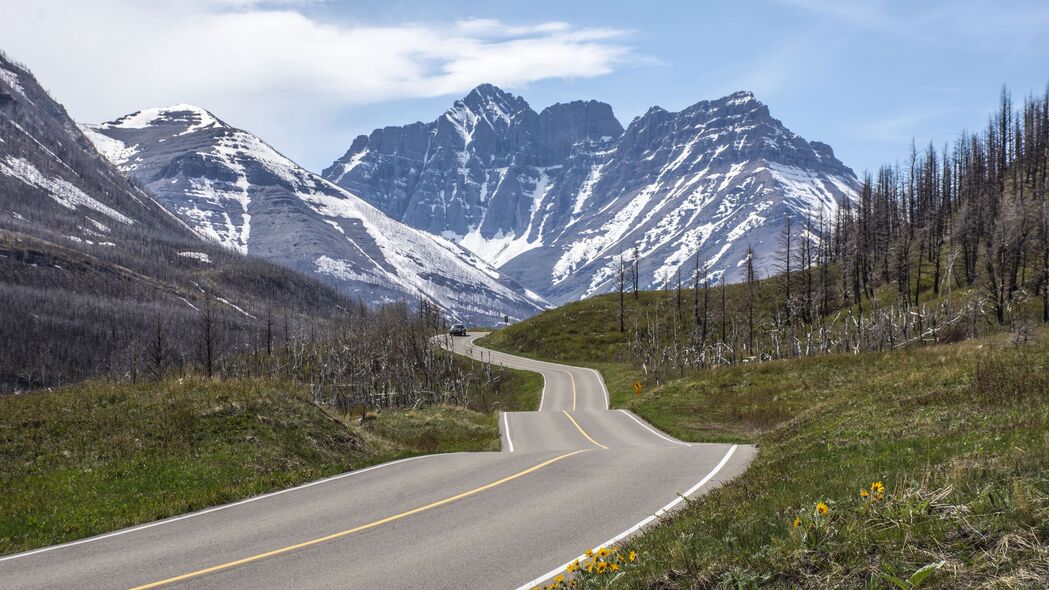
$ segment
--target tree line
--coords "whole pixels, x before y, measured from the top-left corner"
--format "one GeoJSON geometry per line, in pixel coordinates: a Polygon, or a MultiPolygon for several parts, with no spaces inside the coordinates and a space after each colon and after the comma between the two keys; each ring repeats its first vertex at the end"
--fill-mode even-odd
{"type": "Polygon", "coordinates": [[[752,249],[747,253],[743,283],[728,286],[697,258],[690,268],[679,268],[671,297],[663,296],[656,307],[634,305],[634,314],[628,314],[629,299],[638,300],[639,255],[617,257],[618,328],[630,342],[630,356],[655,377],[677,370],[836,352],[861,353],[923,343],[950,341],[999,330],[1012,330],[1022,339],[1033,321],[1049,322],[1049,94],[1026,97],[1019,106],[1003,88],[998,109],[981,132],[964,132],[950,145],[918,149],[913,143],[907,160],[864,175],[856,199],[842,201],[836,211],[814,211],[802,218],[786,216],[774,276],[759,278],[752,249]]]}
{"type": "Polygon", "coordinates": [[[442,311],[423,299],[416,309],[403,302],[373,308],[359,302],[327,322],[290,327],[287,314],[268,311],[258,316],[248,335],[233,344],[218,335],[222,332],[211,302],[201,309],[189,343],[175,340],[171,326],[160,320],[142,342],[130,349],[121,373],[113,376],[116,380],[159,379],[190,374],[208,379],[273,379],[307,386],[313,401],[344,412],[359,411],[363,414],[370,409],[406,408],[445,403],[490,411],[491,394],[498,390],[505,373],[491,364],[463,359],[446,350],[436,336],[446,327],[442,311]]]}

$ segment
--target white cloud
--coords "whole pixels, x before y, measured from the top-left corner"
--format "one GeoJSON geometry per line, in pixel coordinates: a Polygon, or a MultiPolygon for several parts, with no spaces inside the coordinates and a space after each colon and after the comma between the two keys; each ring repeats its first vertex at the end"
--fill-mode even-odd
{"type": "Polygon", "coordinates": [[[568,23],[555,21],[525,26],[510,26],[494,19],[472,18],[456,21],[456,28],[465,34],[495,36],[517,36],[533,34],[545,34],[569,31],[573,28],[568,23]]]}
{"type": "Polygon", "coordinates": [[[609,73],[635,58],[622,30],[576,27],[560,21],[510,25],[493,19],[471,19],[439,24],[408,23],[391,27],[323,22],[310,16],[309,6],[318,0],[94,0],[86,3],[61,0],[3,0],[0,38],[11,57],[27,64],[76,118],[93,123],[146,107],[185,102],[204,106],[227,120],[260,131],[270,130],[279,137],[266,137],[278,145],[294,131],[271,119],[295,112],[284,124],[318,126],[348,107],[398,99],[461,94],[483,81],[514,89],[542,79],[592,77],[609,73]]]}

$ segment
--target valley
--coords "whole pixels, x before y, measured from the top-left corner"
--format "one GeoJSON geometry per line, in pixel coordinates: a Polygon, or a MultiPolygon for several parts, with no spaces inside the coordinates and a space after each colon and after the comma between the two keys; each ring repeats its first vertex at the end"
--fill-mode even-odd
{"type": "Polygon", "coordinates": [[[1049,52],[1040,28],[1049,11],[1024,1],[1006,11],[991,3],[846,3],[758,1],[752,4],[503,3],[208,0],[82,3],[16,0],[3,5],[0,60],[0,588],[510,588],[518,590],[1037,589],[1049,587],[1049,97],[1039,76],[1049,52]]]}

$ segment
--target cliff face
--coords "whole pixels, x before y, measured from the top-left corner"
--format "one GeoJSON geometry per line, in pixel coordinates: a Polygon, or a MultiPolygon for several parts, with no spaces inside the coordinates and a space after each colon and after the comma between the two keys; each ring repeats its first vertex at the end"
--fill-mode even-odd
{"type": "MultiPolygon", "coordinates": [[[[593,101],[558,104],[536,113],[524,100],[490,85],[483,85],[473,90],[435,121],[374,130],[369,136],[358,136],[347,153],[324,172],[324,177],[359,195],[394,218],[421,229],[459,240],[473,232],[475,241],[525,235],[533,219],[535,204],[550,186],[550,180],[577,144],[590,141],[610,141],[621,136],[622,128],[609,105],[593,101]]],[[[493,262],[484,251],[478,254],[493,262]]]]}

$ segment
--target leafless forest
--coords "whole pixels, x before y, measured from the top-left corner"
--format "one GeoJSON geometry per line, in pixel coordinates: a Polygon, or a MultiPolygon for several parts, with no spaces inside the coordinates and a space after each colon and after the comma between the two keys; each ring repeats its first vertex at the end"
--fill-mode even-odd
{"type": "Polygon", "coordinates": [[[776,276],[760,279],[748,259],[745,283],[713,286],[700,262],[664,290],[676,292],[656,306],[629,313],[629,298],[637,299],[638,259],[627,253],[619,259],[618,285],[620,331],[630,335],[632,357],[655,376],[691,368],[839,352],[854,353],[892,349],[914,344],[949,341],[1010,329],[1023,341],[1032,322],[1049,322],[1049,179],[1049,94],[1026,98],[1019,107],[1004,89],[1000,106],[981,133],[963,132],[951,146],[912,147],[909,159],[865,176],[857,203],[844,203],[834,215],[815,215],[805,220],[800,232],[789,221],[782,235],[776,276]]]}

